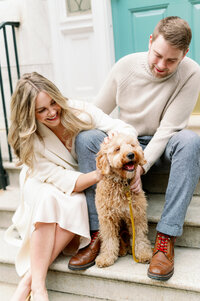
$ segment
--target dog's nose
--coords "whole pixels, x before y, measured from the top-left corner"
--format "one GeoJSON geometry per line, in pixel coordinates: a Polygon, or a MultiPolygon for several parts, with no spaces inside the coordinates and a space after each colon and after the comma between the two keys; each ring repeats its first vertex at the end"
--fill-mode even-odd
{"type": "Polygon", "coordinates": [[[134,159],[135,156],[134,153],[131,152],[127,154],[127,158],[130,159],[134,159]]]}

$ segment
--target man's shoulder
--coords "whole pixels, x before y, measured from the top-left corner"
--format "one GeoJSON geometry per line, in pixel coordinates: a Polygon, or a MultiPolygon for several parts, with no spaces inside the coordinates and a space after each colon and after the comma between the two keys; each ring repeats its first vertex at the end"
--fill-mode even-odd
{"type": "Polygon", "coordinates": [[[141,69],[140,66],[144,65],[147,60],[147,52],[140,52],[136,53],[133,53],[125,56],[119,59],[114,66],[112,71],[115,75],[115,77],[120,78],[125,76],[129,76],[132,73],[134,73],[141,69]]]}
{"type": "Polygon", "coordinates": [[[121,58],[117,61],[117,64],[122,64],[120,65],[125,64],[135,63],[145,60],[147,58],[147,54],[149,53],[145,52],[135,52],[137,53],[132,53],[125,56],[121,58]]]}
{"type": "Polygon", "coordinates": [[[180,67],[182,70],[186,70],[187,73],[189,71],[194,72],[198,72],[200,75],[200,66],[197,62],[192,59],[188,57],[185,57],[182,61],[180,65],[180,67]]]}

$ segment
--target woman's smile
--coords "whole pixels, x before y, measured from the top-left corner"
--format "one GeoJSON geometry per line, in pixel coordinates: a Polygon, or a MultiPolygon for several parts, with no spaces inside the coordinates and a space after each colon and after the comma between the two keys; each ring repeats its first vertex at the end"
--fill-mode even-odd
{"type": "Polygon", "coordinates": [[[36,119],[47,126],[51,129],[52,129],[60,125],[61,120],[60,119],[61,111],[61,107],[46,93],[42,91],[38,94],[38,95],[36,99],[35,109],[35,113],[36,119]]]}

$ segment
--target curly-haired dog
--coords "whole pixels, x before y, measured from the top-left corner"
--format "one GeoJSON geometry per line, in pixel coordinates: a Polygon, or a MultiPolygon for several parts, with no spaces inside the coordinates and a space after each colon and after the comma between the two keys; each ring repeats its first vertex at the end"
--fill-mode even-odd
{"type": "MultiPolygon", "coordinates": [[[[102,143],[99,153],[97,155],[97,166],[101,171],[103,175],[103,179],[97,184],[96,195],[96,206],[98,214],[100,226],[100,232],[101,246],[100,253],[96,259],[96,265],[99,267],[104,267],[112,265],[117,260],[119,253],[119,233],[121,221],[125,221],[131,238],[132,238],[132,228],[128,201],[125,192],[125,188],[135,176],[136,170],[138,165],[144,166],[145,162],[142,149],[137,140],[130,136],[119,134],[113,137],[108,143],[102,143]]],[[[147,237],[148,229],[146,212],[147,202],[143,191],[136,194],[131,191],[133,215],[134,215],[135,231],[135,254],[140,263],[149,261],[152,255],[151,245],[147,237]]]]}

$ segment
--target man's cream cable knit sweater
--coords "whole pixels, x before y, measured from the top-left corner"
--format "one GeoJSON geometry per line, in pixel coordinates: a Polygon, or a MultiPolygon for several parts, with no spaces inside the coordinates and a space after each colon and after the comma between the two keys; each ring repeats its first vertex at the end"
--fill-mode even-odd
{"type": "Polygon", "coordinates": [[[144,167],[146,173],[149,169],[162,154],[170,138],[178,131],[186,127],[188,120],[197,100],[200,89],[200,66],[191,59],[186,57],[182,60],[177,69],[174,73],[164,78],[157,78],[153,76],[149,68],[147,59],[149,54],[147,52],[143,53],[136,53],[128,55],[118,61],[112,69],[103,87],[97,97],[95,103],[101,109],[108,114],[117,106],[119,107],[119,118],[133,126],[138,133],[138,136],[147,135],[154,136],[144,151],[147,163],[144,167]]]}

